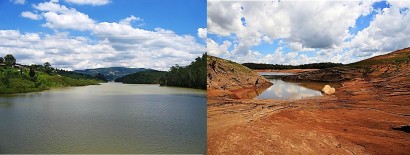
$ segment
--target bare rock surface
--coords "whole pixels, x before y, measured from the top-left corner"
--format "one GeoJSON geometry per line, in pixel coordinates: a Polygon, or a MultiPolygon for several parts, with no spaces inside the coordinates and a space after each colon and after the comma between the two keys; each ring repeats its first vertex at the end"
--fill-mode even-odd
{"type": "MultiPolygon", "coordinates": [[[[359,62],[340,70],[333,68],[336,73],[342,73],[336,79],[343,77],[348,77],[333,95],[328,95],[293,101],[246,99],[238,99],[214,97],[208,97],[207,110],[207,154],[213,155],[218,154],[408,154],[410,150],[410,136],[408,129],[410,122],[410,49],[405,49],[359,62]]],[[[212,93],[213,89],[207,93],[212,93]]]]}
{"type": "Polygon", "coordinates": [[[330,95],[334,93],[335,93],[335,88],[332,87],[328,85],[325,85],[321,91],[323,91],[321,92],[327,95],[330,95]]]}
{"type": "Polygon", "coordinates": [[[211,56],[207,56],[207,89],[213,93],[208,93],[209,97],[215,96],[233,98],[241,98],[240,95],[245,89],[250,91],[268,87],[272,85],[272,83],[264,77],[260,75],[256,72],[246,67],[234,62],[227,60],[211,56]]]}

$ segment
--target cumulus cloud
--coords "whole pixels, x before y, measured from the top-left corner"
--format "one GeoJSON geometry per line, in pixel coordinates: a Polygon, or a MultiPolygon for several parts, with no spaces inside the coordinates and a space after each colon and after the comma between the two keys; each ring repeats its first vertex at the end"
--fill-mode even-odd
{"type": "Polygon", "coordinates": [[[232,43],[226,40],[222,43],[224,44],[219,45],[218,43],[213,40],[209,38],[207,40],[207,53],[214,56],[220,56],[224,54],[228,53],[228,49],[232,44],[232,43]]]}
{"type": "Polygon", "coordinates": [[[105,5],[111,2],[109,1],[111,0],[65,0],[66,2],[71,3],[82,5],[91,5],[96,6],[105,5]]]}
{"type": "Polygon", "coordinates": [[[51,2],[46,2],[35,5],[34,4],[34,8],[38,10],[43,12],[43,16],[46,21],[46,22],[43,26],[54,29],[67,29],[78,30],[82,31],[91,29],[94,25],[96,21],[93,20],[87,15],[83,13],[79,12],[73,8],[67,8],[66,6],[58,4],[58,3],[49,1],[51,2]]]}
{"type": "Polygon", "coordinates": [[[213,51],[210,54],[220,55],[225,58],[232,58],[239,61],[244,60],[258,62],[262,60],[268,63],[283,63],[287,64],[311,62],[326,62],[331,61],[344,63],[358,60],[357,57],[365,58],[386,52],[408,47],[410,43],[409,27],[405,24],[410,22],[407,14],[410,2],[406,1],[387,1],[391,7],[376,11],[377,13],[370,23],[370,26],[358,32],[357,35],[349,33],[349,28],[355,28],[358,17],[370,15],[374,11],[373,4],[381,0],[373,0],[371,1],[208,1],[208,33],[212,36],[223,38],[218,43],[210,39],[207,43],[211,46],[213,51]],[[268,52],[268,54],[263,54],[259,51],[252,50],[252,48],[264,44],[272,44],[280,40],[282,43],[277,44],[283,53],[276,51],[264,51],[264,53],[268,52]],[[225,49],[223,39],[236,43],[231,45],[233,50],[220,51],[220,49],[225,49]],[[314,54],[307,55],[303,52],[310,52],[314,54]],[[244,59],[245,57],[254,58],[256,59],[244,59]]]}
{"type": "Polygon", "coordinates": [[[407,23],[410,23],[410,16],[405,13],[400,11],[405,8],[410,8],[410,1],[389,1],[391,7],[384,9],[382,14],[377,14],[374,18],[373,22],[371,22],[369,26],[358,33],[350,42],[346,43],[346,46],[353,50],[356,56],[363,57],[367,57],[382,54],[391,51],[408,47],[410,46],[410,28],[407,23]]]}
{"type": "Polygon", "coordinates": [[[90,68],[115,66],[152,68],[162,70],[167,70],[174,64],[187,65],[197,57],[206,52],[205,46],[196,42],[196,37],[189,35],[180,35],[171,30],[157,28],[154,30],[149,30],[133,27],[131,23],[134,21],[142,21],[142,19],[132,15],[116,22],[97,22],[85,14],[76,10],[57,3],[57,1],[51,1],[40,3],[33,6],[45,22],[43,26],[53,29],[55,34],[37,33],[22,33],[16,30],[0,30],[0,55],[11,53],[15,55],[19,63],[26,64],[41,64],[48,61],[55,67],[73,70],[90,68]],[[92,37],[88,36],[74,36],[69,33],[71,31],[82,31],[89,32],[92,37]]]}
{"type": "Polygon", "coordinates": [[[25,11],[21,13],[21,16],[27,18],[34,20],[38,20],[41,19],[41,16],[35,13],[29,11],[25,11]]]}
{"type": "Polygon", "coordinates": [[[198,28],[197,32],[198,31],[197,35],[199,35],[197,36],[203,39],[206,39],[207,37],[207,28],[198,28]]]}

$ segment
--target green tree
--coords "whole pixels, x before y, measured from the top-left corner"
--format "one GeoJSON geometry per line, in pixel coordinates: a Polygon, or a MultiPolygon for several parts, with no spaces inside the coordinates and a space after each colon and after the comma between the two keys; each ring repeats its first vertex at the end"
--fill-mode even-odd
{"type": "Polygon", "coordinates": [[[52,74],[53,68],[52,68],[50,63],[48,62],[46,62],[45,64],[44,62],[44,66],[43,64],[45,72],[50,75],[52,74]]]}
{"type": "Polygon", "coordinates": [[[5,64],[8,66],[14,66],[16,64],[16,60],[12,54],[7,54],[4,58],[5,64]]]}
{"type": "Polygon", "coordinates": [[[4,58],[2,57],[0,57],[0,63],[4,63],[4,58]]]}
{"type": "Polygon", "coordinates": [[[107,82],[108,82],[108,81],[104,75],[105,74],[98,73],[95,75],[95,79],[96,78],[102,81],[107,82]]]}
{"type": "Polygon", "coordinates": [[[30,78],[32,81],[36,81],[36,74],[33,68],[30,68],[29,74],[30,78]]]}

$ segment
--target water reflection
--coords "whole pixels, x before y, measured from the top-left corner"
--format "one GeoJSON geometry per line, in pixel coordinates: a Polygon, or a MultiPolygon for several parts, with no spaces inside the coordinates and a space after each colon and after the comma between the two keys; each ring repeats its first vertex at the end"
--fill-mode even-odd
{"type": "Polygon", "coordinates": [[[204,153],[206,149],[206,92],[201,90],[170,87],[160,87],[156,85],[127,85],[116,83],[108,83],[97,86],[75,87],[57,89],[36,93],[5,95],[0,96],[0,153],[15,153],[19,154],[32,153],[40,153],[93,154],[110,154],[114,153],[125,154],[150,153],[161,154],[168,153],[204,153]]]}
{"type": "Polygon", "coordinates": [[[321,92],[320,91],[308,88],[298,83],[286,82],[282,80],[278,79],[270,79],[270,80],[273,84],[272,86],[268,88],[262,93],[258,96],[255,98],[262,99],[271,99],[292,100],[300,99],[309,97],[318,96],[322,96],[321,92]]]}
{"type": "Polygon", "coordinates": [[[290,100],[294,100],[317,96],[322,96],[321,89],[326,85],[330,85],[331,87],[340,88],[342,84],[338,83],[313,82],[300,82],[296,83],[292,82],[288,82],[281,80],[282,77],[288,75],[294,75],[290,73],[268,72],[260,72],[261,75],[269,79],[274,84],[269,87],[262,90],[264,92],[257,91],[252,93],[248,96],[254,96],[251,98],[264,99],[271,99],[290,100]]]}
{"type": "Polygon", "coordinates": [[[259,87],[255,89],[248,89],[242,90],[239,92],[235,92],[236,97],[240,99],[252,99],[258,96],[262,93],[271,86],[267,86],[265,87],[259,87]]]}

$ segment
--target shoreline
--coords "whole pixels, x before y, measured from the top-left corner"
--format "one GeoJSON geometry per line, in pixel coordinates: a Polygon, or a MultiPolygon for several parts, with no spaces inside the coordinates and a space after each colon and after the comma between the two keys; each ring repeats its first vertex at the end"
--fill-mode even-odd
{"type": "MultiPolygon", "coordinates": [[[[208,113],[208,154],[220,154],[224,152],[254,154],[260,152],[277,154],[290,153],[315,154],[328,153],[347,154],[351,153],[362,154],[368,153],[375,154],[404,154],[410,151],[410,145],[408,133],[392,129],[405,125],[409,125],[410,120],[409,115],[410,107],[402,102],[410,99],[410,94],[405,86],[410,84],[409,80],[397,79],[388,80],[382,79],[373,79],[355,78],[344,82],[341,87],[336,89],[336,93],[332,95],[327,95],[292,101],[275,100],[271,99],[266,100],[252,99],[235,99],[208,97],[207,109],[208,113]],[[386,88],[396,88],[390,91],[386,88]]],[[[212,94],[213,89],[207,92],[212,94]]]]}
{"type": "Polygon", "coordinates": [[[309,72],[318,70],[320,69],[286,69],[282,70],[270,69],[266,69],[264,70],[254,70],[252,71],[259,72],[272,72],[287,73],[291,73],[296,74],[304,72],[309,72]]]}

